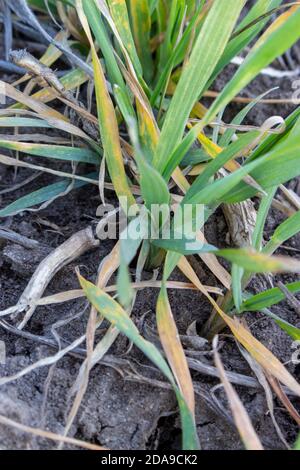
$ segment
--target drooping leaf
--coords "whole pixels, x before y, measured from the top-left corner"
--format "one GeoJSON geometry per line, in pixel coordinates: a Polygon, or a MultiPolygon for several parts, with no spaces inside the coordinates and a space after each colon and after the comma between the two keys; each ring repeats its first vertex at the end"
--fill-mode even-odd
{"type": "Polygon", "coordinates": [[[194,419],[183,397],[176,384],[172,373],[167,363],[157,348],[151,343],[147,341],[140,335],[138,330],[130,318],[117,302],[113,300],[110,296],[80,276],[79,279],[82,287],[88,299],[97,310],[108,320],[113,324],[135,344],[161,371],[167,378],[173,387],[177,397],[181,415],[183,439],[183,449],[188,450],[194,450],[199,448],[199,444],[194,419]]]}
{"type": "Polygon", "coordinates": [[[43,157],[56,159],[70,161],[82,162],[87,163],[92,163],[99,166],[100,160],[96,153],[89,149],[85,148],[80,148],[54,145],[25,143],[16,141],[11,141],[0,139],[0,147],[8,149],[25,153],[31,155],[35,155],[43,157]]]}
{"type": "MultiPolygon", "coordinates": [[[[24,210],[35,206],[51,200],[64,193],[68,188],[73,181],[70,179],[66,179],[64,180],[44,187],[18,199],[4,208],[0,210],[0,217],[5,217],[13,215],[24,210]]],[[[87,182],[75,180],[73,183],[72,189],[80,188],[88,184],[87,182]]],[[[85,176],[88,178],[94,178],[96,183],[97,173],[92,173],[85,176]]]]}

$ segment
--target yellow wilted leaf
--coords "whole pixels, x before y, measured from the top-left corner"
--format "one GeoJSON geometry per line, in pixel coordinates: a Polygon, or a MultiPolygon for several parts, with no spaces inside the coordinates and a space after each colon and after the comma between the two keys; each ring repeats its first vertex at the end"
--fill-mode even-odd
{"type": "Polygon", "coordinates": [[[176,379],[179,388],[192,414],[194,414],[195,408],[194,389],[189,369],[179,336],[175,321],[172,313],[167,294],[166,288],[164,285],[160,292],[157,303],[156,313],[158,330],[160,339],[173,373],[176,379]]]}
{"type": "Polygon", "coordinates": [[[127,198],[128,207],[135,204],[135,200],[130,189],[125,171],[120,141],[119,130],[114,107],[108,92],[105,78],[100,61],[97,54],[89,26],[82,5],[82,0],[77,0],[76,3],[77,12],[90,44],[95,76],[95,83],[97,102],[98,115],[103,146],[105,153],[107,165],[115,190],[119,198],[123,196],[127,198]]]}
{"type": "MultiPolygon", "coordinates": [[[[216,158],[223,150],[223,148],[218,145],[208,138],[204,133],[200,132],[198,135],[198,140],[203,147],[207,154],[212,158],[216,158]]],[[[239,169],[240,165],[236,162],[233,160],[231,161],[230,161],[224,165],[227,170],[231,172],[232,172],[239,169]]],[[[187,126],[191,129],[193,127],[189,122],[187,126]]]]}
{"type": "Polygon", "coordinates": [[[262,367],[266,369],[282,383],[291,389],[295,393],[300,396],[300,386],[291,374],[287,370],[281,362],[261,343],[247,330],[237,318],[233,319],[224,312],[209,294],[198,278],[195,272],[185,257],[182,257],[177,265],[190,281],[194,283],[197,288],[202,292],[211,303],[227,325],[229,327],[236,338],[244,347],[256,360],[262,367]]]}

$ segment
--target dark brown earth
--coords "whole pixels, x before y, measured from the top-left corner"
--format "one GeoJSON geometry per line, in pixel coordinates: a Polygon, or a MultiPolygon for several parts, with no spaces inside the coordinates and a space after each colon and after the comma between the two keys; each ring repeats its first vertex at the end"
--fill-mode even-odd
{"type": "MultiPolygon", "coordinates": [[[[71,429],[70,436],[116,449],[180,449],[180,429],[175,397],[170,390],[126,380],[112,368],[98,365],[92,371],[88,389],[74,424],[71,429]]],[[[97,188],[87,186],[58,199],[47,208],[38,212],[26,212],[0,221],[0,227],[4,225],[40,243],[38,251],[26,250],[11,243],[0,242],[0,310],[15,304],[27,284],[34,269],[45,255],[77,231],[93,223],[99,199],[97,188]],[[58,225],[60,233],[41,223],[40,219],[58,225]]],[[[82,361],[73,357],[66,357],[57,364],[53,372],[44,409],[45,385],[49,369],[41,368],[8,385],[0,387],[0,414],[28,425],[62,433],[70,403],[70,392],[82,361]]],[[[197,425],[203,449],[239,449],[244,448],[232,424],[223,390],[219,389],[214,392],[220,403],[216,408],[212,393],[219,381],[193,370],[197,393],[197,425]]],[[[51,337],[51,326],[60,320],[72,317],[82,312],[81,316],[59,329],[60,336],[67,341],[72,341],[84,332],[88,313],[86,301],[78,300],[52,307],[38,308],[26,329],[34,334],[51,337]]],[[[7,351],[6,365],[0,367],[0,376],[10,375],[46,356],[52,355],[55,351],[49,347],[7,332],[0,327],[0,339],[5,342],[7,351]]],[[[271,320],[259,314],[248,314],[246,318],[253,334],[279,358],[296,377],[300,378],[300,367],[291,364],[291,339],[271,320]]],[[[279,449],[284,448],[272,424],[263,390],[235,386],[266,449],[279,449]]],[[[180,334],[184,335],[191,324],[196,321],[198,333],[209,316],[212,307],[200,294],[190,291],[170,291],[170,301],[180,334]]],[[[47,290],[46,295],[79,287],[74,268],[79,265],[85,277],[94,280],[100,262],[112,249],[113,241],[101,242],[100,247],[72,263],[57,274],[47,290]]],[[[155,333],[155,307],[157,291],[146,289],[138,293],[132,318],[145,336],[155,333]]],[[[52,442],[0,426],[0,449],[43,449],[56,447],[52,442]]],[[[151,379],[165,380],[150,365],[139,351],[133,347],[128,354],[128,341],[120,336],[109,353],[127,359],[141,373],[151,379]]],[[[232,337],[225,331],[221,338],[221,356],[227,370],[252,376],[252,372],[240,353],[232,337]]],[[[245,92],[244,96],[254,97],[276,85],[280,88],[270,96],[291,98],[291,79],[276,80],[260,75],[245,92]]],[[[226,246],[227,227],[222,211],[218,210],[206,227],[206,235],[210,243],[220,246],[226,246]]],[[[248,124],[260,125],[271,115],[288,115],[294,108],[290,106],[270,106],[258,104],[247,120],[248,124]]],[[[279,402],[275,399],[275,416],[286,440],[291,446],[297,437],[297,426],[279,402]]],[[[24,195],[56,180],[48,176],[41,176],[20,190],[0,196],[0,208],[24,195]]],[[[32,173],[22,168],[15,177],[13,169],[0,165],[0,191],[26,179],[32,173]]],[[[286,301],[272,310],[296,326],[300,319],[286,301]]],[[[206,284],[220,286],[214,277],[201,262],[192,260],[200,279],[206,284]]],[[[283,219],[278,211],[272,210],[267,222],[265,236],[266,240],[283,219]]],[[[196,359],[204,363],[213,365],[211,346],[208,342],[198,352],[196,359]]],[[[224,74],[217,81],[215,90],[220,90],[235,70],[235,66],[229,66],[224,74]]],[[[252,282],[251,289],[255,293],[269,287],[266,279],[259,277],[252,282]]],[[[228,123],[240,107],[232,104],[223,119],[228,123]]],[[[288,246],[300,250],[300,235],[287,242],[288,246]]],[[[288,183],[300,196],[300,183],[296,180],[288,183]]],[[[282,250],[283,254],[298,257],[300,252],[282,250]]],[[[274,280],[292,281],[294,276],[280,276],[274,280]]],[[[2,79],[12,82],[15,77],[5,75],[2,79]]],[[[293,404],[299,409],[299,400],[292,399],[293,404]]],[[[172,278],[184,280],[178,272],[172,278]]],[[[104,334],[100,330],[97,340],[104,334]]]]}

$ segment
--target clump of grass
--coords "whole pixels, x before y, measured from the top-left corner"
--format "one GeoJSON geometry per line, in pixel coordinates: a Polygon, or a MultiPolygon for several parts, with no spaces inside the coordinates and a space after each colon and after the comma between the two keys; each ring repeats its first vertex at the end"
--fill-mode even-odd
{"type": "MultiPolygon", "coordinates": [[[[21,165],[62,176],[62,180],[19,199],[0,211],[0,217],[6,217],[40,204],[44,205],[79,186],[100,183],[102,196],[105,188],[113,189],[123,206],[133,207],[140,201],[136,214],[128,218],[129,227],[140,229],[138,238],[121,238],[111,256],[102,267],[96,286],[79,277],[82,288],[92,304],[112,325],[96,348],[92,347],[81,373],[81,380],[105,353],[121,331],[154,362],[170,382],[177,396],[182,421],[183,449],[197,449],[199,444],[196,428],[193,382],[168,299],[167,282],[177,265],[194,286],[211,302],[218,317],[213,316],[206,330],[209,337],[227,325],[240,343],[267,372],[299,395],[300,386],[271,352],[252,336],[239,319],[244,311],[261,311],[270,316],[291,338],[300,339],[299,329],[274,315],[269,309],[285,297],[277,287],[252,297],[247,291],[249,281],[256,273],[300,272],[300,261],[272,255],[284,242],[300,231],[300,216],[295,207],[265,246],[262,240],[265,222],[277,191],[285,183],[300,174],[299,156],[300,107],[286,119],[272,119],[255,128],[242,126],[246,115],[264,96],[248,104],[228,126],[220,118],[223,111],[260,72],[292,47],[300,37],[300,8],[298,4],[282,7],[282,0],[257,0],[244,17],[240,19],[247,0],[60,0],[48,0],[52,16],[64,25],[67,35],[62,32],[50,44],[39,65],[28,56],[18,64],[44,79],[40,89],[29,96],[12,86],[5,85],[5,94],[17,103],[1,112],[0,127],[59,128],[67,136],[64,143],[42,143],[33,134],[32,143],[2,137],[0,144],[2,148],[47,158],[94,165],[98,171],[83,176],[32,165],[22,161],[21,165]],[[203,243],[203,230],[212,215],[220,205],[244,204],[256,195],[261,199],[255,227],[245,247],[223,249],[203,243]],[[157,326],[164,354],[141,336],[129,316],[136,297],[128,267],[138,255],[136,270],[139,278],[144,267],[162,267],[163,273],[157,304],[157,326]],[[199,254],[227,290],[223,303],[216,302],[200,282],[185,256],[199,254]],[[175,216],[170,219],[171,235],[168,239],[150,236],[147,226],[153,204],[170,206],[175,203],[175,216]],[[250,51],[231,79],[207,108],[201,99],[210,95],[210,87],[234,57],[241,54],[249,46],[250,51]],[[94,86],[97,105],[96,116],[70,92],[87,83],[94,86]],[[74,110],[84,122],[83,128],[70,123],[69,119],[48,104],[57,98],[74,110]],[[51,68],[64,52],[76,67],[58,80],[51,68]],[[115,301],[104,289],[101,273],[107,281],[118,268],[118,297],[115,301]],[[176,212],[190,206],[190,220],[176,220],[176,212]],[[232,263],[231,277],[221,265],[217,257],[223,257],[232,263]],[[204,216],[200,223],[196,216],[196,206],[204,205],[204,216]],[[198,230],[196,236],[187,229],[189,224],[198,230]],[[270,22],[273,12],[279,13],[276,21],[270,22]],[[196,151],[193,145],[196,140],[200,145],[196,151]]],[[[14,11],[38,29],[32,11],[50,14],[42,0],[11,2],[14,11]]],[[[251,428],[242,433],[247,448],[260,446],[251,428]]],[[[217,355],[216,358],[229,394],[236,403],[237,399],[229,385],[217,355]]],[[[35,84],[29,75],[20,80],[32,92],[35,84]]],[[[0,156],[1,163],[20,166],[16,159],[0,156]]],[[[299,282],[285,286],[292,293],[300,292],[299,282]]],[[[240,426],[250,426],[241,406],[242,419],[237,421],[240,426]]],[[[158,236],[164,229],[161,218],[155,220],[158,236]]],[[[67,428],[76,415],[80,400],[72,411],[67,428]]],[[[90,332],[98,326],[94,317],[90,332]]]]}

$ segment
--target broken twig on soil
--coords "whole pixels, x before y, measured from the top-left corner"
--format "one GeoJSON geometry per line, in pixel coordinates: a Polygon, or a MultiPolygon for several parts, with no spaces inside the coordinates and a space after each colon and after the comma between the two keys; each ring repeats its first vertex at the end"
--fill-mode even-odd
{"type": "Polygon", "coordinates": [[[35,240],[30,239],[15,232],[11,230],[7,229],[1,229],[0,227],[0,240],[2,239],[16,243],[22,246],[27,249],[33,249],[39,246],[39,242],[35,240]]]}
{"type": "Polygon", "coordinates": [[[40,299],[49,283],[56,273],[64,266],[70,263],[89,250],[99,246],[99,240],[95,240],[91,227],[87,227],[87,228],[76,233],[51,253],[40,263],[16,305],[4,311],[0,312],[0,316],[11,314],[21,313],[29,307],[29,308],[19,326],[20,330],[25,326],[33,314],[36,308],[35,303],[40,299]]]}

